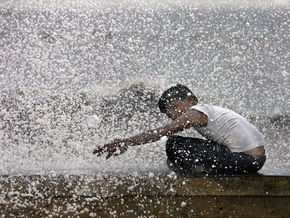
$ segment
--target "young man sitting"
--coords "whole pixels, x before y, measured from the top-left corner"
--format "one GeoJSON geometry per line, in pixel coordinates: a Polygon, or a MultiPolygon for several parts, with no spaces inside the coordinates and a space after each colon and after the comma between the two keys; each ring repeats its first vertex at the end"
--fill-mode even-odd
{"type": "Polygon", "coordinates": [[[255,173],[262,168],[266,160],[263,137],[259,131],[243,117],[231,110],[213,105],[199,104],[196,96],[185,86],[179,84],[168,89],[163,93],[158,102],[160,111],[168,116],[172,121],[162,127],[147,131],[125,139],[117,139],[112,142],[94,150],[93,153],[100,155],[107,153],[107,158],[123,153],[128,147],[157,141],[164,136],[169,136],[166,145],[167,161],[170,168],[178,174],[187,175],[198,173],[224,173],[228,174],[241,173],[255,173]],[[183,137],[174,134],[188,128],[193,128],[206,139],[183,137]]]}

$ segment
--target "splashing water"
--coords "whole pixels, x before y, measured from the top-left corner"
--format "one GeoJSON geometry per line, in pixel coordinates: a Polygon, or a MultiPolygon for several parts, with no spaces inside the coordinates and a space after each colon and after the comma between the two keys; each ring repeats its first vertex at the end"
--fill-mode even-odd
{"type": "MultiPolygon", "coordinates": [[[[265,137],[268,160],[264,169],[284,170],[290,167],[289,126],[290,99],[289,92],[289,6],[283,1],[271,1],[259,4],[207,4],[199,2],[183,1],[176,3],[158,4],[157,0],[149,4],[99,3],[86,0],[81,3],[64,1],[60,4],[56,1],[32,1],[28,4],[12,1],[1,2],[0,13],[0,138],[1,142],[0,155],[0,175],[51,173],[52,172],[76,174],[102,172],[167,171],[164,140],[146,145],[130,148],[125,154],[107,161],[102,157],[96,157],[91,154],[92,149],[115,138],[122,138],[163,124],[169,120],[158,112],[157,100],[163,90],[176,83],[183,83],[192,89],[202,101],[228,107],[242,114],[260,129],[265,137]]],[[[184,134],[196,136],[195,131],[188,131],[184,134]]]]}

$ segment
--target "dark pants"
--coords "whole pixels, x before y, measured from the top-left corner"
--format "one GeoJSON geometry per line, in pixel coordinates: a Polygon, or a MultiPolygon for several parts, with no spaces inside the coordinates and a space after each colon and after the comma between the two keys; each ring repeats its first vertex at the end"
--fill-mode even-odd
{"type": "Polygon", "coordinates": [[[245,154],[241,152],[232,152],[227,146],[221,145],[211,141],[195,138],[190,138],[173,135],[168,138],[166,145],[166,150],[168,161],[169,168],[179,174],[188,175],[199,173],[218,174],[232,174],[251,173],[255,173],[262,168],[266,160],[266,156],[264,155],[253,157],[245,154]]]}

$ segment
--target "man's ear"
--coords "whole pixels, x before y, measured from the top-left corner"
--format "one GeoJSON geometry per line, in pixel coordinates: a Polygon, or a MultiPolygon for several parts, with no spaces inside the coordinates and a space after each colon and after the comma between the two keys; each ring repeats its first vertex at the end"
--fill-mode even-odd
{"type": "Polygon", "coordinates": [[[187,100],[192,104],[197,104],[197,103],[193,97],[194,96],[189,95],[191,96],[187,96],[186,99],[187,100]]]}

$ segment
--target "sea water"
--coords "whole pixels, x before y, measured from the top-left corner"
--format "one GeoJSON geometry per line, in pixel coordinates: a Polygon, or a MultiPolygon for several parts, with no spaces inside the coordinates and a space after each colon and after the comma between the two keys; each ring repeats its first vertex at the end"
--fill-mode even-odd
{"type": "MultiPolygon", "coordinates": [[[[158,98],[167,87],[179,83],[189,86],[202,102],[228,107],[244,116],[259,129],[264,136],[267,159],[264,170],[278,173],[288,169],[290,165],[289,127],[290,103],[290,78],[289,60],[290,14],[288,1],[220,1],[114,1],[108,3],[104,1],[11,1],[0,1],[0,175],[37,174],[92,174],[100,172],[120,172],[124,173],[153,172],[167,172],[165,148],[166,137],[155,143],[129,148],[125,154],[108,159],[91,154],[93,149],[117,138],[124,138],[155,127],[159,127],[169,121],[157,108],[158,98]]],[[[182,135],[199,137],[195,131],[187,130],[182,135]]]]}

